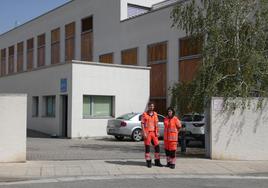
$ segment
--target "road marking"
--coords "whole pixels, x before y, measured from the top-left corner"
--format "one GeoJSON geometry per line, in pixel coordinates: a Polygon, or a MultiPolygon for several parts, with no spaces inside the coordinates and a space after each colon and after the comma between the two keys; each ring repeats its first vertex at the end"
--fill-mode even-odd
{"type": "Polygon", "coordinates": [[[95,180],[112,180],[133,179],[220,179],[247,180],[268,180],[268,176],[248,176],[228,175],[112,175],[108,176],[91,176],[71,177],[64,177],[45,179],[30,180],[11,182],[0,182],[0,185],[11,185],[32,184],[37,184],[52,183],[73,182],[78,181],[95,180]]]}

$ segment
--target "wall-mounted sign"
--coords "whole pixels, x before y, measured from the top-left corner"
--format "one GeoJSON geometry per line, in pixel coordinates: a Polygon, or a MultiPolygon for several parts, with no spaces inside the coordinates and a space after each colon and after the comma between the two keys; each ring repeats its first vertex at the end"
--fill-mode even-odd
{"type": "Polygon", "coordinates": [[[61,79],[60,82],[60,91],[63,92],[67,92],[67,79],[65,78],[63,79],[61,79]]]}

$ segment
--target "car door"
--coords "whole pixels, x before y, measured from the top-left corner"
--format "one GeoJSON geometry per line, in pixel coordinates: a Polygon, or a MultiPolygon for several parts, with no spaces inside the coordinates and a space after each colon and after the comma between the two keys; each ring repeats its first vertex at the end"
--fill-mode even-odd
{"type": "Polygon", "coordinates": [[[164,119],[165,117],[161,115],[158,114],[158,115],[159,124],[158,122],[159,130],[160,137],[163,137],[164,135],[164,119]]]}

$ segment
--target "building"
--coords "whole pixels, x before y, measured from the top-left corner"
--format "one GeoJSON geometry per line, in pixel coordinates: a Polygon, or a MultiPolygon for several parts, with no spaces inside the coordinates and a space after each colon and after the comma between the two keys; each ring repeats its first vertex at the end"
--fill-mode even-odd
{"type": "MultiPolygon", "coordinates": [[[[146,86],[150,87],[150,100],[154,101],[159,111],[163,113],[170,102],[168,87],[179,81],[187,81],[192,78],[200,60],[198,44],[193,46],[183,32],[171,27],[170,13],[177,0],[169,0],[165,1],[159,0],[95,0],[87,1],[81,0],[73,0],[12,30],[0,35],[1,63],[0,92],[25,92],[29,94],[30,107],[28,111],[28,127],[50,133],[54,133],[71,137],[84,136],[96,136],[104,134],[104,131],[96,131],[100,127],[96,124],[103,124],[105,119],[103,121],[91,119],[89,123],[92,127],[88,129],[77,128],[84,125],[78,121],[83,118],[80,112],[83,104],[81,90],[86,92],[84,87],[93,90],[81,80],[77,83],[76,75],[84,74],[87,79],[89,74],[97,75],[108,68],[111,73],[121,70],[120,74],[121,80],[107,84],[105,88],[118,89],[125,82],[137,87],[135,82],[140,85],[140,75],[143,80],[142,92],[141,96],[131,93],[131,99],[138,103],[137,106],[118,110],[117,105],[112,115],[116,116],[123,111],[135,110],[144,110],[145,104],[148,100],[146,86]],[[63,88],[67,85],[68,101],[69,105],[68,109],[68,133],[60,125],[66,121],[62,117],[65,112],[61,110],[66,102],[66,93],[59,92],[58,87],[59,79],[63,88]],[[42,118],[47,104],[47,112],[57,116],[53,120],[42,118]],[[146,67],[150,67],[150,82],[146,75],[149,71],[146,67]],[[143,95],[146,101],[135,101],[143,95]],[[90,70],[99,67],[97,73],[90,70]],[[75,119],[73,113],[80,113],[75,119]],[[137,72],[135,81],[133,72],[137,72]],[[34,95],[33,91],[41,91],[34,95]],[[77,97],[74,92],[81,93],[77,97]],[[101,62],[101,64],[91,63],[92,62],[101,62]],[[31,117],[38,114],[38,118],[31,117]],[[37,81],[40,77],[42,83],[37,81]],[[38,123],[38,128],[33,125],[38,123]],[[90,72],[82,72],[86,69],[90,72]],[[37,113],[38,109],[41,113],[37,113]]],[[[102,95],[106,96],[108,91],[104,89],[102,85],[94,83],[92,87],[101,93],[94,93],[94,95],[102,95]]],[[[111,76],[105,79],[110,83],[110,79],[116,79],[118,75],[111,76]]],[[[114,100],[110,93],[110,101],[114,100]]],[[[83,100],[93,100],[88,98],[83,100]]]]}

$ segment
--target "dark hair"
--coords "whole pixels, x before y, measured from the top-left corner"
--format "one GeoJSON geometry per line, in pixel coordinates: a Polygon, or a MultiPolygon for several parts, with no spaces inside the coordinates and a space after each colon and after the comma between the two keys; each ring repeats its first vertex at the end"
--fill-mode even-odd
{"type": "Polygon", "coordinates": [[[147,106],[154,105],[154,106],[156,105],[152,102],[149,102],[147,106]]]}
{"type": "Polygon", "coordinates": [[[175,114],[175,110],[171,107],[168,107],[167,110],[167,114],[168,116],[168,111],[171,110],[172,112],[172,116],[176,115],[175,114]]]}

